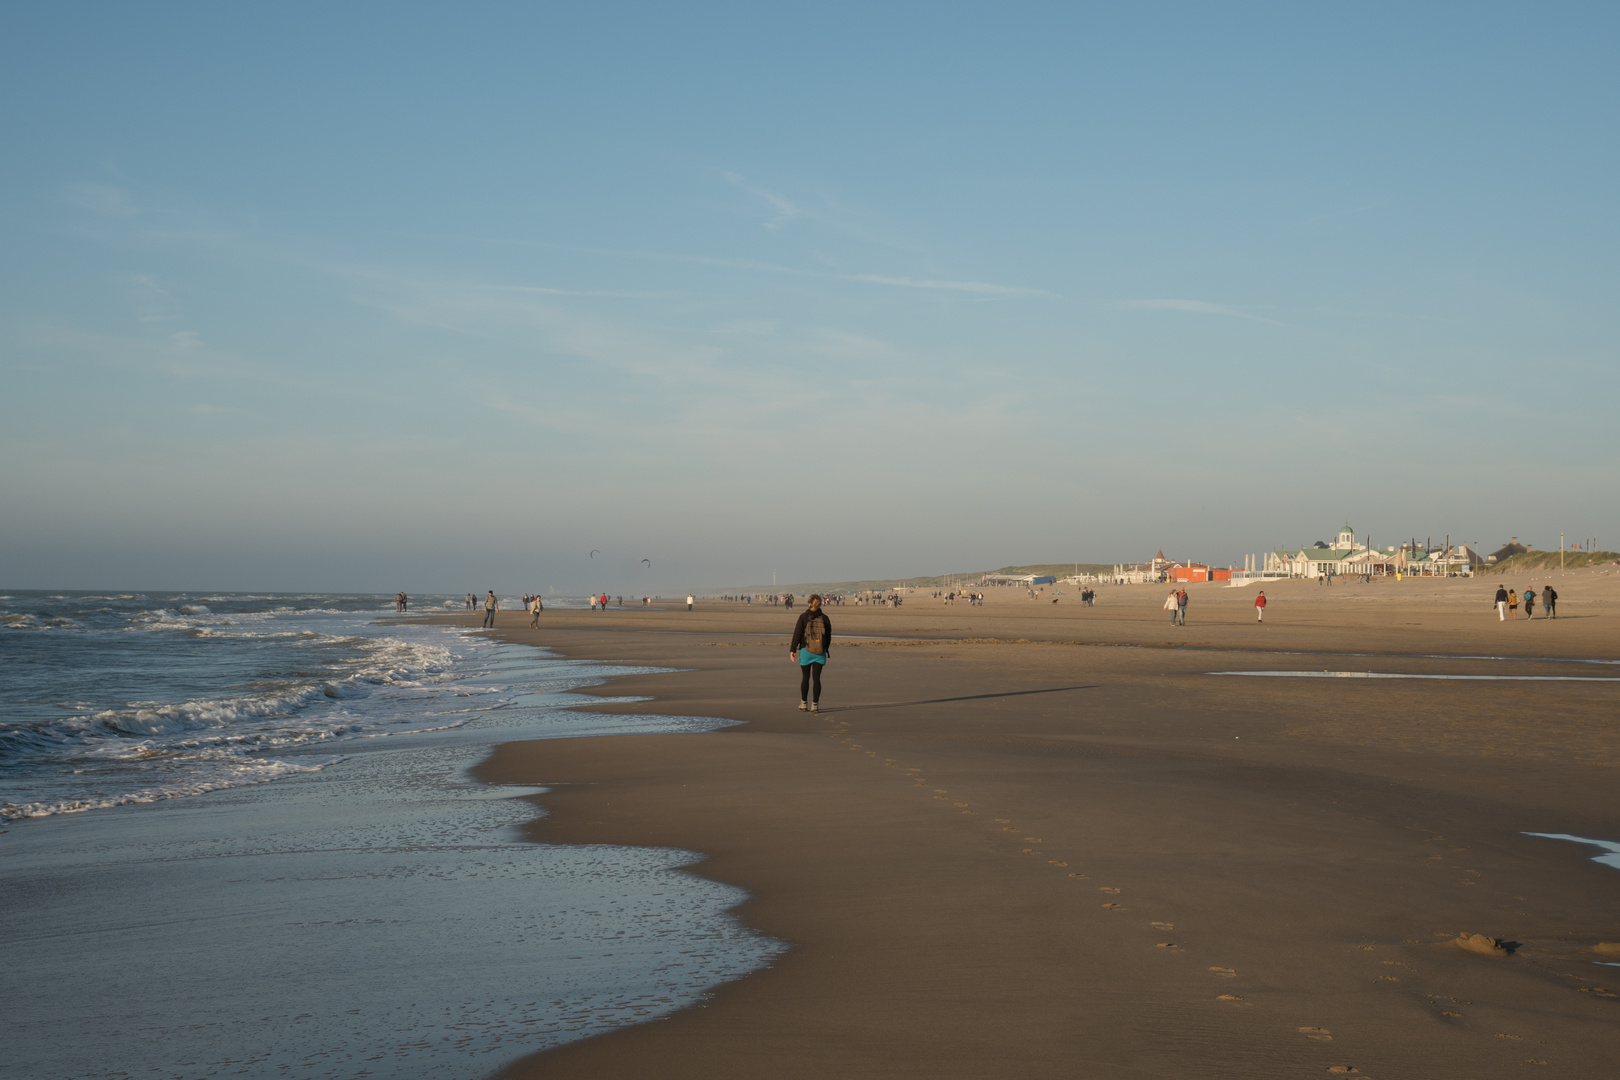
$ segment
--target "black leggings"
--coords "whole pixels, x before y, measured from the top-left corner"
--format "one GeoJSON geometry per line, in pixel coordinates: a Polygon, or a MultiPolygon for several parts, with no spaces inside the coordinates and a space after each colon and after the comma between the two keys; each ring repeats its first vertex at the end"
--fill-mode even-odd
{"type": "Polygon", "coordinates": [[[809,700],[818,703],[821,690],[821,663],[801,664],[801,700],[809,700]]]}

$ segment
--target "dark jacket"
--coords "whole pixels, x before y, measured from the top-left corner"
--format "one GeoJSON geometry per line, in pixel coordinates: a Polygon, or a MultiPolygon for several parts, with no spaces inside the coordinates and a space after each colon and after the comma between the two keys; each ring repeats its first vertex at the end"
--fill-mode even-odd
{"type": "Polygon", "coordinates": [[[823,654],[829,653],[832,640],[832,629],[830,621],[823,611],[812,612],[807,609],[797,619],[789,651],[798,652],[804,645],[808,620],[813,616],[822,619],[825,624],[823,654]]]}
{"type": "Polygon", "coordinates": [[[1493,605],[1499,603],[1505,603],[1509,600],[1507,591],[1505,587],[1499,587],[1496,593],[1493,601],[1493,605]]]}

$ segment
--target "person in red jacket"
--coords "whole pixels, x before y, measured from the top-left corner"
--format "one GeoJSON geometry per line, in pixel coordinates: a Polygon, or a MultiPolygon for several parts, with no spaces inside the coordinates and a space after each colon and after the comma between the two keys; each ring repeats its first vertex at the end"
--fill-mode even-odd
{"type": "Polygon", "coordinates": [[[1254,606],[1257,612],[1257,622],[1263,622],[1264,611],[1267,604],[1267,600],[1265,594],[1262,589],[1258,594],[1254,602],[1254,606]]]}

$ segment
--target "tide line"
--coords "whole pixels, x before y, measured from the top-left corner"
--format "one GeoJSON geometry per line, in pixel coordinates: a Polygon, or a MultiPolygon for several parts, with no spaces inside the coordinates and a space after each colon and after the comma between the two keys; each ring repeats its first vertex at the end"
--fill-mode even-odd
{"type": "Polygon", "coordinates": [[[1206,673],[1214,675],[1271,677],[1395,679],[1473,681],[1555,681],[1620,682],[1620,678],[1597,676],[1529,675],[1452,674],[1420,674],[1353,671],[1333,671],[1276,670],[1272,671],[1223,671],[1206,673]]]}

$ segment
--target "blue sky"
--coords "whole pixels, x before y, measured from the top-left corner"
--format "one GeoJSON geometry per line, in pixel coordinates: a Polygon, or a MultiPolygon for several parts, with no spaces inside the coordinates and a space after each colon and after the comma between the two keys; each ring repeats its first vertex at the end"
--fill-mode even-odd
{"type": "Polygon", "coordinates": [[[1024,562],[1138,560],[1154,550],[1224,564],[1265,547],[1324,539],[1346,519],[1377,542],[1431,534],[1486,543],[1616,535],[1617,157],[1617,10],[1609,6],[1183,6],[749,6],[89,5],[7,5],[0,17],[0,587],[636,590],[946,572],[1024,562]]]}

